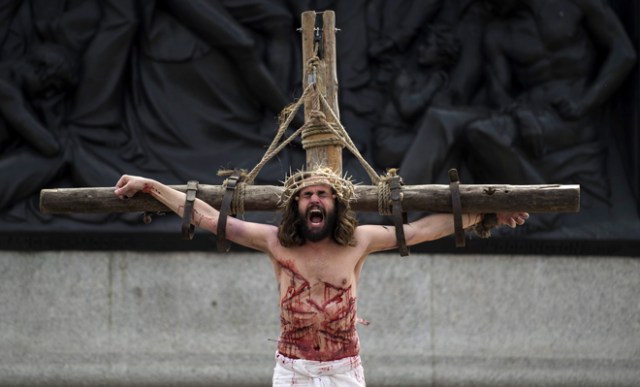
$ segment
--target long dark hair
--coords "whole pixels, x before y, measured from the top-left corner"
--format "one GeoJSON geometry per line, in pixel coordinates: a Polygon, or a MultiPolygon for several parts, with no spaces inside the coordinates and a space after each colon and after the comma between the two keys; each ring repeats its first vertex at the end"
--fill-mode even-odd
{"type": "MultiPolygon", "coordinates": [[[[283,214],[281,222],[278,229],[278,237],[281,244],[285,247],[301,246],[306,242],[305,238],[301,235],[300,229],[301,223],[305,220],[299,214],[297,200],[291,200],[283,210],[283,214]]],[[[358,223],[355,214],[344,200],[335,199],[336,223],[331,235],[334,241],[340,245],[345,246],[353,246],[357,243],[353,236],[358,223]]]]}

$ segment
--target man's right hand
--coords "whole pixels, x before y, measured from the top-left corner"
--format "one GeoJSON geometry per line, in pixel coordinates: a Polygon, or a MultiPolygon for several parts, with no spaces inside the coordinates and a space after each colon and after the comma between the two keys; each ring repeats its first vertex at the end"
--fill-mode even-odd
{"type": "Polygon", "coordinates": [[[114,194],[121,199],[127,199],[134,196],[138,192],[143,191],[141,192],[149,193],[153,186],[154,181],[153,180],[137,176],[123,175],[118,181],[115,186],[114,194]]]}

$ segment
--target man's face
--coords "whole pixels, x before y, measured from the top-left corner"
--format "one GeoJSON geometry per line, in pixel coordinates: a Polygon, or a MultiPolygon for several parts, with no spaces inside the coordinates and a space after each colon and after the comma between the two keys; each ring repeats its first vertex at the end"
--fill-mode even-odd
{"type": "Polygon", "coordinates": [[[327,185],[314,185],[302,189],[296,199],[298,202],[298,214],[303,221],[301,223],[301,230],[304,237],[307,241],[315,242],[320,241],[330,236],[336,223],[335,204],[335,195],[331,186],[327,185]]]}

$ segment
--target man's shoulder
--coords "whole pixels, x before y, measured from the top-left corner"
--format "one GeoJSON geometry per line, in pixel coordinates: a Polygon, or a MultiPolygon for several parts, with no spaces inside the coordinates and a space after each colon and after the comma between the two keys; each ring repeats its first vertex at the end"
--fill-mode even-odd
{"type": "Polygon", "coordinates": [[[393,231],[393,226],[374,224],[367,224],[363,225],[359,225],[355,230],[354,235],[354,239],[357,244],[364,243],[369,243],[377,238],[382,238],[389,230],[393,231]]]}

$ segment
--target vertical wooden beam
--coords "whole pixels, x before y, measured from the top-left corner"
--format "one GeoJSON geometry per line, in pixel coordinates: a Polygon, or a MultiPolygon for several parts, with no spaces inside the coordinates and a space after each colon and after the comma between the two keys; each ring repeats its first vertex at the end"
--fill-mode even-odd
{"type": "MultiPolygon", "coordinates": [[[[306,90],[310,82],[317,82],[314,75],[309,71],[308,64],[309,60],[315,56],[314,47],[316,20],[316,11],[307,11],[302,13],[301,19],[302,33],[302,69],[303,73],[302,82],[303,90],[306,90]]],[[[304,117],[305,123],[309,121],[310,117],[310,113],[313,108],[312,102],[308,100],[304,102],[304,117]]]]}
{"type": "MultiPolygon", "coordinates": [[[[307,11],[302,14],[302,19],[303,85],[305,89],[311,82],[315,82],[317,91],[324,96],[335,115],[339,118],[338,95],[338,88],[335,39],[335,13],[331,11],[323,11],[322,16],[323,24],[320,30],[316,30],[316,11],[307,11]],[[308,66],[309,60],[316,56],[316,49],[319,59],[314,73],[308,66]],[[317,37],[321,37],[320,47],[316,47],[317,37]]],[[[336,142],[336,136],[331,133],[315,133],[311,134],[303,133],[305,143],[324,142],[329,144],[314,146],[306,146],[306,165],[307,169],[320,165],[328,166],[338,174],[342,174],[342,152],[343,146],[336,142]]],[[[329,124],[336,123],[331,114],[323,109],[313,101],[306,101],[304,106],[305,112],[305,124],[310,121],[311,110],[318,109],[324,113],[329,124]]]]}
{"type": "MultiPolygon", "coordinates": [[[[338,85],[337,68],[335,15],[334,11],[325,11],[323,14],[323,57],[325,65],[325,84],[326,92],[325,96],[330,106],[339,120],[340,117],[338,99],[338,85]]],[[[327,119],[331,119],[328,115],[327,119]]]]}

